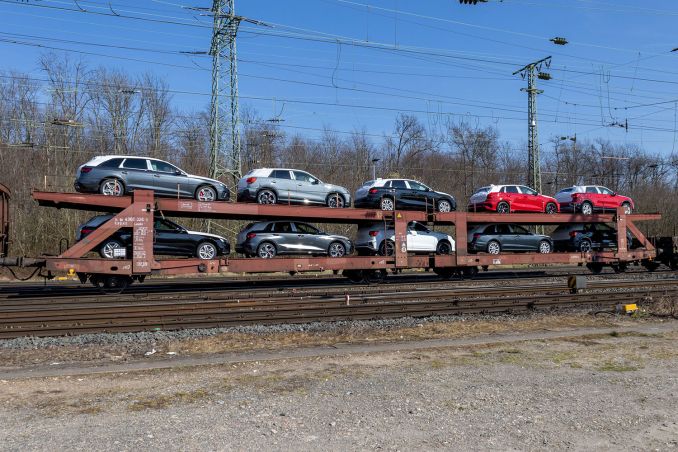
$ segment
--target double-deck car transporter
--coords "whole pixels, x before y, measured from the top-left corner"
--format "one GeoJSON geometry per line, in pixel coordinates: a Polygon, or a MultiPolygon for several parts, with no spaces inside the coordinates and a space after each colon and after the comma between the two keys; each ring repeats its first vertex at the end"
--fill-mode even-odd
{"type": "Polygon", "coordinates": [[[594,273],[607,265],[621,271],[630,263],[641,263],[651,268],[656,255],[655,248],[636,226],[634,222],[660,219],[660,214],[639,214],[625,215],[621,209],[612,214],[581,215],[577,214],[511,214],[450,212],[386,211],[367,209],[337,209],[316,207],[219,202],[200,202],[188,199],[155,198],[152,191],[136,190],[132,196],[114,197],[94,194],[62,193],[35,191],[32,196],[41,206],[113,213],[112,219],[56,257],[44,257],[41,264],[51,273],[75,272],[82,282],[89,281],[98,286],[110,289],[122,289],[134,281],[142,281],[147,275],[213,274],[228,272],[241,273],[343,271],[344,275],[355,281],[377,282],[385,277],[389,269],[423,268],[432,270],[442,277],[450,277],[457,273],[470,276],[476,273],[479,266],[494,266],[524,264],[570,264],[587,265],[594,273]],[[295,220],[342,224],[393,223],[395,232],[395,253],[391,256],[305,257],[263,259],[255,258],[225,258],[205,260],[195,258],[171,259],[156,259],[153,253],[153,220],[156,215],[194,218],[232,220],[295,220]],[[638,241],[639,247],[630,250],[626,233],[617,233],[617,250],[541,254],[537,253],[468,254],[467,249],[467,225],[481,223],[505,223],[535,225],[555,225],[569,223],[615,223],[617,231],[630,231],[638,241]],[[411,220],[438,226],[451,225],[455,226],[456,252],[446,255],[413,255],[407,252],[407,225],[411,220]],[[90,258],[85,256],[120,228],[131,228],[133,232],[132,256],[119,259],[90,258]]]}

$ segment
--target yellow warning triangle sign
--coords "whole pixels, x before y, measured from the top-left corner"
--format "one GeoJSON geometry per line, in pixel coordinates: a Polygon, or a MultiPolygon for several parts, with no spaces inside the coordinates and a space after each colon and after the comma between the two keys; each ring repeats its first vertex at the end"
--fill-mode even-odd
{"type": "Polygon", "coordinates": [[[399,212],[396,217],[397,218],[399,219],[403,217],[402,216],[399,212]]]}

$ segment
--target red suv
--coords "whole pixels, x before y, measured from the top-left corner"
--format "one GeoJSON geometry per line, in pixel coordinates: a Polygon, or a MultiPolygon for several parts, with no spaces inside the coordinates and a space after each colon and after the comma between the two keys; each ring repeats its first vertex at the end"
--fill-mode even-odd
{"type": "Polygon", "coordinates": [[[561,210],[562,211],[580,212],[585,215],[589,215],[594,213],[594,211],[615,211],[619,206],[623,207],[626,214],[631,214],[634,208],[634,204],[632,199],[628,197],[619,195],[606,187],[600,186],[573,186],[560,190],[555,196],[561,210]]]}
{"type": "Polygon", "coordinates": [[[521,185],[492,185],[478,189],[476,193],[471,196],[468,207],[468,210],[472,212],[479,211],[495,211],[499,213],[520,212],[542,212],[551,214],[559,212],[558,201],[554,198],[539,194],[538,192],[528,187],[521,185]]]}

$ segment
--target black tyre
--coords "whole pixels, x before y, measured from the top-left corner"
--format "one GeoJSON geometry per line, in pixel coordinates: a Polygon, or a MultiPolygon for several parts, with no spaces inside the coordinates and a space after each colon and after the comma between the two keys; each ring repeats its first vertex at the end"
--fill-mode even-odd
{"type": "Polygon", "coordinates": [[[379,255],[384,256],[390,256],[394,255],[395,251],[395,244],[393,241],[389,240],[385,240],[380,244],[379,249],[379,255]]]}
{"type": "Polygon", "coordinates": [[[387,197],[383,197],[381,200],[380,204],[381,210],[387,211],[391,211],[395,210],[395,201],[393,198],[387,197]]]}
{"type": "Polygon", "coordinates": [[[346,254],[346,248],[344,244],[340,242],[336,241],[338,242],[333,242],[329,245],[328,252],[328,256],[333,258],[337,258],[344,257],[346,254]]]}
{"type": "Polygon", "coordinates": [[[581,208],[581,213],[585,215],[592,215],[593,213],[593,206],[589,201],[582,203],[581,208]]]}
{"type": "Polygon", "coordinates": [[[445,199],[438,201],[438,206],[437,204],[438,211],[442,213],[447,212],[451,212],[452,210],[452,205],[450,201],[445,199]]]}
{"type": "Polygon", "coordinates": [[[218,254],[218,250],[215,244],[209,241],[205,241],[198,244],[196,248],[196,257],[200,259],[209,260],[216,258],[218,254]]]}
{"type": "Polygon", "coordinates": [[[545,209],[545,213],[549,214],[553,214],[557,213],[557,207],[555,203],[547,203],[545,209]]]}
{"type": "Polygon", "coordinates": [[[261,258],[274,258],[277,254],[277,248],[273,243],[269,242],[262,242],[257,248],[257,256],[261,258]]]}
{"type": "Polygon", "coordinates": [[[501,253],[501,246],[499,242],[495,240],[491,240],[487,245],[487,253],[490,254],[497,255],[501,253]]]}
{"type": "Polygon", "coordinates": [[[342,195],[341,195],[337,193],[333,193],[329,195],[326,201],[326,205],[331,208],[341,208],[345,207],[345,201],[342,195]]]}
{"type": "Polygon", "coordinates": [[[102,195],[111,196],[123,196],[125,193],[125,188],[123,182],[116,178],[107,178],[102,181],[100,185],[99,191],[102,195]]]}
{"type": "Polygon", "coordinates": [[[503,201],[497,204],[497,212],[499,213],[506,214],[510,213],[510,206],[507,202],[503,201]]]}
{"type": "Polygon", "coordinates": [[[257,195],[257,200],[258,204],[276,204],[277,202],[277,197],[275,193],[271,190],[267,189],[263,190],[261,190],[257,195]]]}
{"type": "Polygon", "coordinates": [[[538,249],[539,253],[545,254],[549,254],[553,251],[551,243],[547,240],[542,240],[539,244],[538,249]]]}
{"type": "Polygon", "coordinates": [[[579,247],[579,251],[581,252],[588,253],[592,251],[592,244],[590,240],[586,239],[585,239],[580,242],[579,247]]]}
{"type": "Polygon", "coordinates": [[[443,255],[451,254],[452,252],[452,247],[450,243],[446,240],[442,240],[438,242],[436,250],[436,254],[443,255]]]}
{"type": "Polygon", "coordinates": [[[195,193],[195,200],[202,202],[212,202],[217,200],[217,192],[215,188],[211,186],[207,185],[203,185],[198,188],[195,193]]]}
{"type": "Polygon", "coordinates": [[[113,239],[108,239],[103,242],[99,249],[99,253],[102,258],[111,259],[115,259],[114,251],[115,249],[124,248],[124,246],[119,240],[113,239]]]}

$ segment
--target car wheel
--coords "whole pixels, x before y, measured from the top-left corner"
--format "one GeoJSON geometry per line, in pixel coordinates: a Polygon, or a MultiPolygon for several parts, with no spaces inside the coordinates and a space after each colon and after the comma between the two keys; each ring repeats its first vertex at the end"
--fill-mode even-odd
{"type": "Polygon", "coordinates": [[[332,243],[331,243],[328,249],[328,255],[333,258],[337,258],[344,257],[346,254],[346,248],[344,244],[340,242],[334,242],[332,243]]]}
{"type": "Polygon", "coordinates": [[[585,215],[592,215],[593,213],[593,205],[589,202],[583,202],[581,206],[581,213],[585,215]]]}
{"type": "Polygon", "coordinates": [[[557,213],[557,206],[553,203],[548,203],[546,204],[545,213],[549,214],[553,214],[557,213]]]}
{"type": "Polygon", "coordinates": [[[343,196],[337,193],[333,193],[329,195],[326,202],[326,205],[331,208],[343,208],[345,203],[343,196]]]}
{"type": "Polygon", "coordinates": [[[498,213],[506,214],[510,213],[510,206],[507,202],[503,201],[497,205],[497,209],[496,209],[498,213]]]}
{"type": "Polygon", "coordinates": [[[277,252],[276,246],[270,242],[262,242],[257,248],[257,256],[261,258],[273,258],[276,256],[277,252]]]}
{"type": "Polygon", "coordinates": [[[550,242],[546,240],[542,240],[539,244],[538,248],[539,252],[540,253],[544,254],[548,254],[552,252],[552,246],[550,242]]]}
{"type": "Polygon", "coordinates": [[[451,205],[451,203],[447,200],[440,200],[438,203],[438,211],[441,212],[449,212],[452,210],[451,205]]]}
{"type": "Polygon", "coordinates": [[[379,255],[386,256],[390,256],[394,255],[395,249],[395,243],[390,240],[386,240],[381,243],[381,244],[379,248],[379,255]]]}
{"type": "Polygon", "coordinates": [[[501,250],[501,246],[499,242],[495,240],[493,240],[488,243],[487,248],[487,252],[490,254],[496,255],[500,254],[501,250]]]}
{"type": "Polygon", "coordinates": [[[592,251],[592,242],[586,239],[581,241],[579,247],[579,251],[586,253],[588,253],[592,251]]]}
{"type": "Polygon", "coordinates": [[[387,197],[383,197],[381,200],[380,204],[381,210],[388,211],[393,211],[395,208],[395,202],[393,198],[387,197]]]}
{"type": "Polygon", "coordinates": [[[216,191],[213,187],[209,186],[200,186],[196,191],[195,195],[195,199],[202,202],[212,202],[217,199],[217,195],[216,191]]]}
{"type": "Polygon", "coordinates": [[[100,193],[107,196],[123,196],[125,192],[124,185],[119,179],[109,178],[102,181],[100,185],[100,193]]]}
{"type": "Polygon", "coordinates": [[[277,200],[277,196],[276,195],[273,191],[269,190],[261,190],[257,195],[257,202],[260,204],[276,204],[277,200]]]}
{"type": "Polygon", "coordinates": [[[209,260],[213,259],[217,256],[218,252],[216,246],[212,243],[208,241],[199,243],[196,249],[196,257],[201,258],[199,259],[209,260]]]}
{"type": "Polygon", "coordinates": [[[446,240],[441,240],[440,242],[439,240],[436,250],[436,254],[443,255],[451,254],[452,250],[451,244],[446,240]]]}
{"type": "Polygon", "coordinates": [[[119,241],[114,239],[107,240],[100,246],[99,251],[100,256],[107,259],[111,259],[115,258],[114,250],[119,248],[123,248],[123,244],[119,241]]]}
{"type": "Polygon", "coordinates": [[[623,203],[622,205],[624,212],[626,215],[630,215],[632,212],[632,208],[630,204],[628,203],[623,203]]]}

